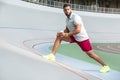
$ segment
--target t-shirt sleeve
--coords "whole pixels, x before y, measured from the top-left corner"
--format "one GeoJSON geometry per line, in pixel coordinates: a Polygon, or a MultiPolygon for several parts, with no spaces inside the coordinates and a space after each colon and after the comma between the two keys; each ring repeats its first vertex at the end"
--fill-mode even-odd
{"type": "Polygon", "coordinates": [[[77,15],[74,17],[74,23],[75,25],[83,23],[82,22],[81,17],[77,15]]]}

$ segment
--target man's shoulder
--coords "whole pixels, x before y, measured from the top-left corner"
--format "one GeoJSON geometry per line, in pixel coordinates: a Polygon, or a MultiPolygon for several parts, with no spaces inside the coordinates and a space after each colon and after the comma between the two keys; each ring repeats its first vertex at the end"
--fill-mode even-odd
{"type": "Polygon", "coordinates": [[[72,14],[73,17],[77,17],[81,18],[81,16],[79,14],[73,13],[72,14]]]}
{"type": "Polygon", "coordinates": [[[73,12],[72,14],[74,15],[78,15],[78,14],[73,12]]]}

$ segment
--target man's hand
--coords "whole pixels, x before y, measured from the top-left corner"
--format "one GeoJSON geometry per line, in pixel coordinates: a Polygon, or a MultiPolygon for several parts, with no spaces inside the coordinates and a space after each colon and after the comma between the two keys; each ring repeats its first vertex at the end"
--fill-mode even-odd
{"type": "Polygon", "coordinates": [[[57,36],[62,38],[63,37],[67,37],[68,35],[68,33],[60,32],[59,33],[58,31],[57,36]]]}
{"type": "Polygon", "coordinates": [[[64,37],[64,32],[58,32],[57,35],[59,37],[64,37]]]}

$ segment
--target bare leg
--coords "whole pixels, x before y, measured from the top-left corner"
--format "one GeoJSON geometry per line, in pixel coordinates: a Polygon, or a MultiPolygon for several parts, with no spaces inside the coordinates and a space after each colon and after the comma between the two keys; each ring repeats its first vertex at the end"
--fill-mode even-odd
{"type": "Polygon", "coordinates": [[[102,65],[102,66],[106,66],[106,65],[100,57],[93,52],[93,50],[86,52],[88,56],[92,58],[102,65]]]}
{"type": "Polygon", "coordinates": [[[54,44],[52,51],[52,54],[55,55],[60,45],[62,40],[68,42],[70,42],[70,37],[59,37],[57,36],[55,41],[54,44]]]}
{"type": "Polygon", "coordinates": [[[60,39],[62,38],[57,37],[54,43],[54,45],[52,49],[52,54],[54,54],[55,55],[58,49],[59,45],[60,45],[62,40],[60,39]]]}

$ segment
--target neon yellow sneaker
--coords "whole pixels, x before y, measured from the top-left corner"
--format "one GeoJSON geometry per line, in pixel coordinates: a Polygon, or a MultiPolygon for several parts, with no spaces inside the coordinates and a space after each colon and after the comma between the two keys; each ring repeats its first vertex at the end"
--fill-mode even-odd
{"type": "Polygon", "coordinates": [[[100,71],[101,73],[105,73],[109,71],[110,69],[110,67],[108,66],[103,66],[100,71]]]}
{"type": "Polygon", "coordinates": [[[48,60],[55,61],[55,57],[52,53],[44,56],[42,57],[48,60]]]}

